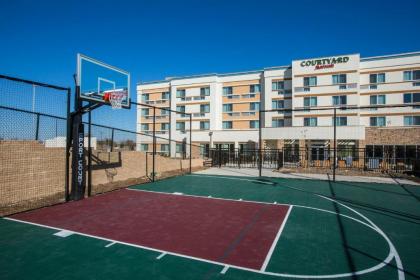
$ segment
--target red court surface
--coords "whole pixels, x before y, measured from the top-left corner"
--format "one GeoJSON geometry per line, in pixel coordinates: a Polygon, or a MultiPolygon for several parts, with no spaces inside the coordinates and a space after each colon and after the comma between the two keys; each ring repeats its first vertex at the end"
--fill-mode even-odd
{"type": "Polygon", "coordinates": [[[148,247],[165,251],[247,268],[260,269],[289,209],[288,205],[275,205],[238,201],[233,201],[177,195],[128,190],[124,189],[78,201],[63,204],[14,215],[12,218],[96,236],[114,240],[148,247]]]}

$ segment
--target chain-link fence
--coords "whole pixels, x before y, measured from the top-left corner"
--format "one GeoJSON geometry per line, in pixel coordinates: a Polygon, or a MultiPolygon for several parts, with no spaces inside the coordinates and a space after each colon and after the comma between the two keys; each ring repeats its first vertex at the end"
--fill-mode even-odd
{"type": "Polygon", "coordinates": [[[0,75],[0,117],[1,121],[0,134],[0,216],[62,202],[66,200],[66,191],[68,187],[66,176],[66,147],[67,119],[69,108],[70,89],[0,75]]]}

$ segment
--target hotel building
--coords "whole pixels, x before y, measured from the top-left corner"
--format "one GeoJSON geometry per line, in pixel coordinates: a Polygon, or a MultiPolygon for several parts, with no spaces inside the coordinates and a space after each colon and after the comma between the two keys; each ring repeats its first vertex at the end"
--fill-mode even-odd
{"type": "MultiPolygon", "coordinates": [[[[258,126],[263,126],[262,135],[264,148],[301,147],[308,147],[316,153],[330,146],[333,138],[333,110],[318,111],[313,109],[344,105],[350,109],[337,111],[337,146],[366,148],[378,154],[389,148],[395,153],[414,156],[420,159],[420,52],[361,58],[359,54],[342,55],[295,60],[289,65],[246,72],[201,75],[169,78],[161,81],[145,82],[137,84],[137,101],[155,106],[192,114],[192,123],[189,127],[189,116],[180,114],[170,114],[162,110],[156,110],[156,126],[157,136],[185,142],[189,142],[189,130],[192,129],[192,143],[202,146],[204,150],[220,147],[231,149],[250,149],[258,147],[258,126]],[[410,107],[355,110],[350,107],[378,105],[414,104],[410,107]],[[267,112],[263,114],[261,125],[259,121],[259,110],[283,109],[304,109],[311,108],[311,110],[267,112]]],[[[138,132],[151,132],[151,109],[141,108],[138,112],[138,132]]],[[[174,155],[184,152],[182,145],[168,145],[168,141],[157,140],[157,151],[170,152],[174,155]]],[[[142,150],[151,150],[150,137],[139,136],[138,141],[142,150]]]]}

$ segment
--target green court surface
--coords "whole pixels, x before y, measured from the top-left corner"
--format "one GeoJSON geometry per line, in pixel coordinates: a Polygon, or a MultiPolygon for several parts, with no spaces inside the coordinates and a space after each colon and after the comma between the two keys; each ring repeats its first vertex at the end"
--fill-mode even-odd
{"type": "Polygon", "coordinates": [[[420,187],[411,185],[343,182],[297,179],[240,177],[191,174],[131,187],[132,192],[141,191],[161,192],[170,195],[199,196],[208,199],[226,199],[292,205],[290,213],[272,246],[265,266],[259,270],[230,266],[176,255],[169,253],[162,256],[160,252],[118,243],[108,246],[110,241],[78,234],[62,237],[55,236],[57,229],[43,227],[5,219],[0,219],[0,279],[401,279],[420,279],[420,187]]]}

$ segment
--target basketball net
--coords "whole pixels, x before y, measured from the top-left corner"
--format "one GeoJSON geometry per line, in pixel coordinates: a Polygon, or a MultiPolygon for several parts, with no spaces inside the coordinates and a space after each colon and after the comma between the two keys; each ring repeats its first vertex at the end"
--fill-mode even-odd
{"type": "Polygon", "coordinates": [[[127,96],[127,92],[125,91],[113,91],[109,93],[109,101],[113,109],[121,109],[122,107],[122,100],[127,96]]]}

